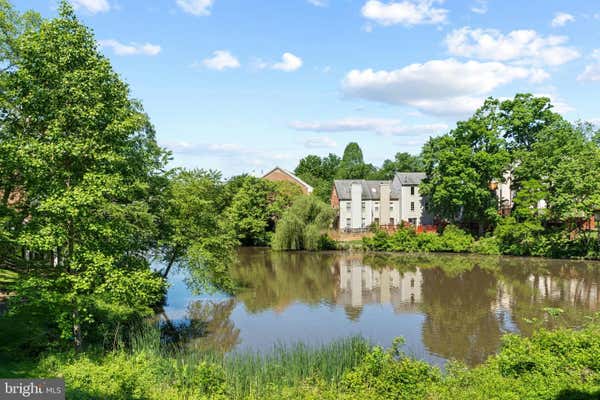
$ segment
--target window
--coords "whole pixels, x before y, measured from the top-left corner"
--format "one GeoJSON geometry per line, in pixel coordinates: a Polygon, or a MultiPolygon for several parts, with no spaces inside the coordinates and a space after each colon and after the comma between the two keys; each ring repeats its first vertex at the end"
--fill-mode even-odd
{"type": "Polygon", "coordinates": [[[393,212],[394,208],[393,205],[390,205],[390,212],[393,212]]]}
{"type": "Polygon", "coordinates": [[[415,211],[415,203],[413,202],[411,202],[410,206],[410,210],[413,211],[415,211]]]}
{"type": "Polygon", "coordinates": [[[347,211],[351,211],[351,202],[346,202],[346,209],[347,211]]]}
{"type": "Polygon", "coordinates": [[[377,225],[378,226],[380,222],[379,223],[379,218],[375,218],[374,221],[375,225],[377,225]]]}
{"type": "Polygon", "coordinates": [[[363,202],[361,204],[363,211],[366,207],[366,203],[364,202],[363,202]]]}
{"type": "Polygon", "coordinates": [[[394,224],[394,218],[390,218],[389,223],[389,224],[393,226],[394,224]]]}
{"type": "Polygon", "coordinates": [[[417,219],[415,218],[409,218],[408,220],[409,224],[412,224],[410,225],[416,226],[417,224],[417,219]]]}
{"type": "Polygon", "coordinates": [[[351,220],[352,219],[348,218],[346,220],[346,227],[349,228],[351,227],[351,220]]]}
{"type": "Polygon", "coordinates": [[[362,228],[365,228],[366,226],[366,219],[364,218],[362,218],[362,222],[361,224],[362,228]]]}
{"type": "Polygon", "coordinates": [[[414,288],[415,286],[415,280],[413,279],[411,279],[410,284],[411,288],[414,288]]]}
{"type": "Polygon", "coordinates": [[[413,195],[414,197],[415,193],[415,186],[411,186],[411,195],[413,195]]]}

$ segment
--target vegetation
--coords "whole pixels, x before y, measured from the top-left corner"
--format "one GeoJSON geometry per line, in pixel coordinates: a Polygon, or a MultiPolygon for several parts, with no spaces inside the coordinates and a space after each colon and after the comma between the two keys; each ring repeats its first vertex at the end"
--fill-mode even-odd
{"type": "Polygon", "coordinates": [[[61,376],[65,378],[68,398],[79,399],[109,398],[148,399],[276,399],[483,399],[594,399],[600,394],[600,328],[593,323],[581,330],[538,331],[530,339],[508,334],[503,338],[501,351],[478,367],[468,368],[458,363],[451,363],[444,374],[437,368],[411,358],[402,352],[402,341],[398,339],[388,351],[378,347],[370,349],[361,339],[350,339],[313,349],[300,345],[275,348],[271,355],[238,354],[229,357],[169,350],[160,345],[159,335],[151,330],[134,340],[130,349],[117,349],[104,356],[90,354],[46,356],[29,372],[30,376],[61,376]]]}
{"type": "Polygon", "coordinates": [[[362,151],[357,143],[351,142],[346,146],[342,158],[332,153],[325,157],[321,157],[314,155],[309,155],[301,159],[294,172],[299,177],[314,187],[314,195],[329,204],[334,179],[361,179],[388,180],[393,178],[396,171],[409,172],[418,172],[423,171],[424,167],[421,156],[416,156],[403,152],[397,153],[393,160],[385,160],[381,168],[365,163],[362,151]]]}
{"type": "Polygon", "coordinates": [[[234,178],[230,184],[239,187],[228,191],[231,201],[225,213],[226,222],[235,232],[236,237],[243,246],[264,246],[269,245],[277,223],[285,211],[302,192],[297,186],[287,182],[274,182],[248,176],[234,178]]]}
{"type": "Polygon", "coordinates": [[[335,213],[333,209],[327,204],[323,202],[315,196],[300,196],[293,204],[283,215],[280,221],[278,222],[272,244],[273,250],[324,250],[332,248],[334,244],[327,236],[326,231],[332,224],[335,213]]]}

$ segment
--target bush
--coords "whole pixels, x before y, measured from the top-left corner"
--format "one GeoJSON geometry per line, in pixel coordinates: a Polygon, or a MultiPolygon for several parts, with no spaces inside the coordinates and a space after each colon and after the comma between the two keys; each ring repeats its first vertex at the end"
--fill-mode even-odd
{"type": "Polygon", "coordinates": [[[472,236],[464,231],[453,225],[449,225],[445,227],[445,228],[441,236],[442,242],[442,247],[444,251],[455,252],[468,252],[474,241],[472,236]]]}
{"type": "Polygon", "coordinates": [[[497,255],[501,254],[500,251],[500,247],[498,241],[495,237],[484,237],[472,243],[471,247],[470,247],[469,251],[473,253],[488,255],[497,255]]]}

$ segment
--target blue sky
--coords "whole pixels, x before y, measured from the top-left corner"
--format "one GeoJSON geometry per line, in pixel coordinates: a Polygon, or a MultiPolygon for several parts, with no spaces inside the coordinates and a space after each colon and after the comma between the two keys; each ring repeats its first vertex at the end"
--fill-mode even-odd
{"type": "MultiPolygon", "coordinates": [[[[93,29],[103,51],[132,90],[132,96],[141,100],[156,127],[160,143],[174,152],[173,166],[221,169],[226,177],[243,172],[262,173],[277,165],[292,169],[300,158],[309,153],[323,155],[332,152],[340,154],[348,141],[358,141],[368,162],[379,164],[399,151],[417,153],[429,136],[443,134],[472,112],[487,96],[510,97],[521,91],[551,96],[557,110],[570,120],[582,119],[600,122],[600,0],[171,0],[72,0],[82,21],[93,29]]],[[[57,13],[55,0],[12,0],[19,9],[33,8],[48,17],[57,13]]]]}

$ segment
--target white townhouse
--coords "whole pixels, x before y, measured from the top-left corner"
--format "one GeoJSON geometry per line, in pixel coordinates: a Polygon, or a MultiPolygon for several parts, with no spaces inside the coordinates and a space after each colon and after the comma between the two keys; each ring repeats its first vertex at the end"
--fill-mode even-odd
{"type": "Polygon", "coordinates": [[[392,181],[358,180],[335,180],[331,198],[331,205],[339,211],[338,229],[348,231],[365,229],[374,223],[383,226],[395,226],[405,222],[415,226],[432,224],[434,219],[426,212],[424,200],[419,193],[418,186],[425,177],[424,173],[403,172],[396,173],[392,181]]]}

